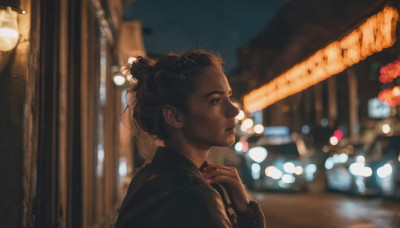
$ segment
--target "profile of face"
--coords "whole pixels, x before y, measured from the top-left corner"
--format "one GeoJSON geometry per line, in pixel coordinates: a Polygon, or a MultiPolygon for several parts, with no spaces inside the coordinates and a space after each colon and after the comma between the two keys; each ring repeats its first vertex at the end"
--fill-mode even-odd
{"type": "Polygon", "coordinates": [[[199,76],[200,80],[197,88],[191,96],[189,100],[189,112],[185,115],[184,122],[182,129],[186,138],[191,143],[206,147],[215,146],[229,146],[233,144],[235,140],[235,116],[239,113],[239,109],[232,104],[231,99],[232,91],[225,75],[221,70],[216,67],[211,66],[204,69],[201,75],[199,76]]]}

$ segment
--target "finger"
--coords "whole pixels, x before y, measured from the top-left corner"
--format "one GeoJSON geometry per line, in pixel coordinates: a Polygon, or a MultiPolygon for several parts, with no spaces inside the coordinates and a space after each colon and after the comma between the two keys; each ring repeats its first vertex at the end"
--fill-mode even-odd
{"type": "Polygon", "coordinates": [[[229,167],[221,165],[210,165],[210,166],[206,168],[208,169],[204,171],[205,173],[214,171],[215,170],[224,170],[228,172],[231,172],[238,175],[237,169],[234,167],[229,167]]]}
{"type": "Polygon", "coordinates": [[[206,170],[203,171],[206,172],[210,172],[216,170],[216,169],[221,170],[225,170],[229,172],[236,173],[237,173],[237,169],[234,167],[229,167],[221,165],[214,164],[210,164],[208,165],[206,170]]]}
{"type": "Polygon", "coordinates": [[[212,178],[208,179],[207,180],[208,183],[224,183],[232,186],[236,184],[237,184],[237,180],[235,178],[228,176],[218,175],[220,176],[216,176],[212,178]]]}
{"type": "Polygon", "coordinates": [[[211,164],[209,163],[206,168],[210,170],[218,168],[225,168],[227,167],[222,165],[216,164],[211,164]]]}
{"type": "Polygon", "coordinates": [[[228,170],[221,168],[216,168],[211,170],[210,170],[204,173],[203,176],[206,178],[211,178],[216,176],[221,175],[233,176],[234,174],[229,170],[228,170]]]}
{"type": "Polygon", "coordinates": [[[202,174],[206,179],[209,178],[213,178],[217,176],[228,176],[235,179],[240,179],[236,171],[235,173],[235,170],[223,168],[217,168],[202,174]]]}

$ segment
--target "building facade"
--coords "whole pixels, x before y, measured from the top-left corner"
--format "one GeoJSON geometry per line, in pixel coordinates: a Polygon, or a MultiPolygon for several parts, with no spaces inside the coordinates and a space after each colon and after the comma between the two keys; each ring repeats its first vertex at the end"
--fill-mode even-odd
{"type": "MultiPolygon", "coordinates": [[[[120,188],[121,177],[119,173],[121,140],[120,124],[123,107],[123,88],[115,85],[113,81],[114,68],[123,65],[127,57],[121,53],[119,35],[122,27],[122,1],[106,0],[43,0],[33,1],[29,0],[13,1],[1,0],[1,10],[14,3],[12,10],[20,9],[17,19],[19,36],[16,46],[7,51],[0,51],[0,101],[0,132],[0,175],[3,183],[0,189],[0,227],[109,227],[115,219],[122,195],[120,188]]],[[[133,38],[133,42],[141,37],[141,32],[138,28],[139,33],[133,38]]],[[[144,52],[143,45],[139,42],[142,46],[134,48],[144,52]]]]}
{"type": "MultiPolygon", "coordinates": [[[[247,45],[240,50],[239,64],[242,73],[248,81],[249,92],[244,96],[244,107],[248,113],[263,112],[265,125],[288,126],[292,131],[301,133],[304,126],[310,129],[315,142],[328,144],[333,131],[340,129],[349,140],[364,140],[364,136],[375,130],[381,121],[388,117],[371,117],[369,113],[370,101],[377,97],[382,88],[382,84],[379,80],[381,67],[399,58],[398,25],[399,16],[398,1],[337,1],[321,2],[312,0],[288,1],[277,14],[270,25],[247,45]]],[[[398,107],[392,107],[391,118],[398,119],[398,107]]],[[[393,130],[398,125],[394,123],[393,130]]]]}

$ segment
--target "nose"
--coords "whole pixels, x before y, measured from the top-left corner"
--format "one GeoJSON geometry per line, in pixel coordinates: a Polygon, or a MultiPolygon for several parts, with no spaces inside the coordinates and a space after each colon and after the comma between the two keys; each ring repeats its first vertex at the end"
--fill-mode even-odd
{"type": "Polygon", "coordinates": [[[232,102],[228,102],[227,115],[228,118],[236,117],[239,113],[240,110],[234,105],[233,106],[232,102]]]}

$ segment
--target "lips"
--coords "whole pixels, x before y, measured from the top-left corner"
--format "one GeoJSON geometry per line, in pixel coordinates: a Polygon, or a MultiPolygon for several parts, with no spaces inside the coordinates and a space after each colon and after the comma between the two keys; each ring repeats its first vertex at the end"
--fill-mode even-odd
{"type": "Polygon", "coordinates": [[[235,125],[234,125],[231,127],[226,128],[226,131],[230,133],[235,134],[236,132],[235,127],[237,126],[235,125]]]}
{"type": "Polygon", "coordinates": [[[226,131],[227,132],[230,134],[235,134],[236,132],[235,128],[227,128],[226,131]]]}

